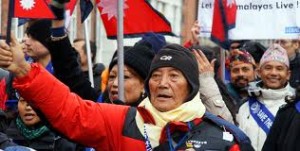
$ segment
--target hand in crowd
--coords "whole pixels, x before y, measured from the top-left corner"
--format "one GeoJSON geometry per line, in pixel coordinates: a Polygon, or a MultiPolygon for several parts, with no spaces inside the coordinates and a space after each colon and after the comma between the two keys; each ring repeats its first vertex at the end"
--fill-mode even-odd
{"type": "Polygon", "coordinates": [[[22,72],[21,69],[23,69],[26,67],[31,66],[26,62],[22,48],[22,44],[20,44],[14,36],[13,33],[10,44],[9,46],[4,40],[2,41],[0,41],[0,67],[14,73],[18,76],[22,72]]]}
{"type": "Polygon", "coordinates": [[[200,33],[200,29],[199,22],[196,20],[193,25],[191,29],[192,38],[191,41],[193,44],[199,44],[199,38],[198,37],[200,33]]]}
{"type": "Polygon", "coordinates": [[[198,66],[200,74],[203,73],[214,72],[214,68],[216,60],[217,59],[213,59],[210,63],[207,58],[201,50],[197,50],[193,49],[193,53],[195,56],[197,60],[198,64],[198,66]]]}

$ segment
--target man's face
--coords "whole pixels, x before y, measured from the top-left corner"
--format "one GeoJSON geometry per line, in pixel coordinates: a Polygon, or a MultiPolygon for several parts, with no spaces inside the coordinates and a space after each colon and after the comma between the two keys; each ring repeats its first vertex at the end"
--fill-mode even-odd
{"type": "Polygon", "coordinates": [[[153,71],[149,80],[149,88],[151,97],[150,98],[152,105],[158,110],[162,112],[164,112],[172,110],[178,107],[185,102],[189,94],[190,90],[190,88],[188,82],[181,71],[175,68],[171,67],[162,67],[153,71]]]}
{"type": "Polygon", "coordinates": [[[83,46],[84,46],[85,42],[82,40],[80,41],[74,42],[74,47],[80,56],[80,62],[81,66],[87,66],[88,62],[87,64],[87,56],[83,46]]]}
{"type": "Polygon", "coordinates": [[[29,56],[35,59],[39,59],[44,57],[48,55],[49,55],[49,51],[48,50],[44,45],[37,40],[30,36],[25,36],[23,39],[24,44],[23,49],[24,53],[29,56]]]}
{"type": "Polygon", "coordinates": [[[263,86],[266,88],[273,89],[279,89],[285,87],[285,86],[288,81],[290,77],[290,71],[286,65],[280,62],[276,61],[269,61],[262,65],[258,71],[259,74],[263,82],[263,86]]]}
{"type": "Polygon", "coordinates": [[[241,63],[243,64],[234,65],[234,66],[230,68],[231,82],[233,85],[239,88],[243,88],[249,85],[248,84],[248,83],[255,80],[255,70],[253,65],[249,63],[241,63]]]}
{"type": "Polygon", "coordinates": [[[284,39],[277,41],[287,52],[289,58],[295,54],[297,49],[299,48],[299,44],[298,41],[289,39],[284,39]]]}

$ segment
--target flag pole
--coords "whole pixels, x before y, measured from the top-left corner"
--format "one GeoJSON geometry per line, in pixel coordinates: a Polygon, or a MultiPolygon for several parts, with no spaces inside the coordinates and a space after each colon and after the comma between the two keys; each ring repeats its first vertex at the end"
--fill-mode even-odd
{"type": "Polygon", "coordinates": [[[221,74],[221,80],[222,80],[224,84],[226,84],[225,71],[226,70],[225,67],[225,61],[226,55],[225,57],[226,50],[222,48],[220,48],[220,60],[221,74]]]}
{"type": "Polygon", "coordinates": [[[118,94],[119,100],[124,101],[124,57],[123,42],[124,34],[123,36],[124,30],[124,26],[123,22],[124,22],[123,18],[124,14],[123,10],[124,4],[124,0],[118,0],[117,11],[117,37],[118,49],[117,47],[118,53],[118,90],[118,94]]]}
{"type": "Polygon", "coordinates": [[[85,20],[84,23],[84,32],[85,36],[86,50],[88,65],[88,69],[89,81],[91,82],[91,86],[94,87],[93,69],[92,67],[91,52],[90,42],[88,41],[90,41],[89,38],[87,24],[87,20],[85,20]]]}
{"type": "Polygon", "coordinates": [[[8,10],[7,23],[6,38],[6,43],[9,44],[10,42],[11,34],[11,30],[12,20],[14,9],[14,0],[9,0],[8,3],[9,3],[8,6],[8,10]]]}

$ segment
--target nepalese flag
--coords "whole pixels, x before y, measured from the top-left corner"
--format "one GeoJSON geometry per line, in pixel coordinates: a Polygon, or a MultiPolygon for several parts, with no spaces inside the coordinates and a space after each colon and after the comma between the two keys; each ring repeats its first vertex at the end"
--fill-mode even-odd
{"type": "MultiPolygon", "coordinates": [[[[146,0],[124,0],[124,37],[136,37],[149,32],[173,35],[170,24],[164,16],[153,8],[146,0]]],[[[117,35],[117,0],[96,0],[96,4],[100,12],[103,23],[106,31],[107,37],[111,39],[115,39],[117,35]]]]}
{"type": "Polygon", "coordinates": [[[235,27],[236,16],[237,10],[237,6],[235,0],[215,0],[214,2],[213,19],[212,26],[211,39],[222,47],[222,48],[227,49],[229,48],[230,43],[228,33],[229,30],[235,27]]]}
{"type": "Polygon", "coordinates": [[[89,16],[90,13],[93,9],[93,5],[91,1],[89,0],[80,0],[80,4],[81,16],[81,22],[83,23],[85,19],[89,16]]]}
{"type": "Polygon", "coordinates": [[[14,0],[14,17],[23,18],[42,18],[53,19],[56,17],[48,6],[47,2],[44,0],[14,0]]]}
{"type": "MultiPolygon", "coordinates": [[[[70,23],[71,17],[76,5],[77,1],[78,0],[69,0],[71,1],[66,4],[65,13],[65,26],[68,27],[70,23]]],[[[29,20],[31,19],[25,18],[19,18],[18,21],[18,26],[22,26],[23,25],[29,20]]],[[[51,0],[46,0],[47,3],[50,4],[51,0]]]]}
{"type": "Polygon", "coordinates": [[[8,96],[6,92],[6,82],[5,78],[1,78],[3,79],[0,81],[0,108],[1,110],[5,110],[6,106],[5,107],[5,103],[7,100],[8,96]]]}

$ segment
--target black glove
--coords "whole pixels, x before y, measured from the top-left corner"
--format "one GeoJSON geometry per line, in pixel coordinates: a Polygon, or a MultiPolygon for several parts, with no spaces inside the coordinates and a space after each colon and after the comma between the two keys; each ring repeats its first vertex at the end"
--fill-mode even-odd
{"type": "Polygon", "coordinates": [[[56,17],[56,20],[63,20],[64,18],[65,12],[64,14],[65,10],[65,3],[69,2],[71,0],[52,0],[50,6],[50,7],[52,11],[56,17]]]}
{"type": "Polygon", "coordinates": [[[69,2],[71,0],[54,0],[52,1],[57,1],[57,2],[62,4],[65,3],[69,2]]]}

